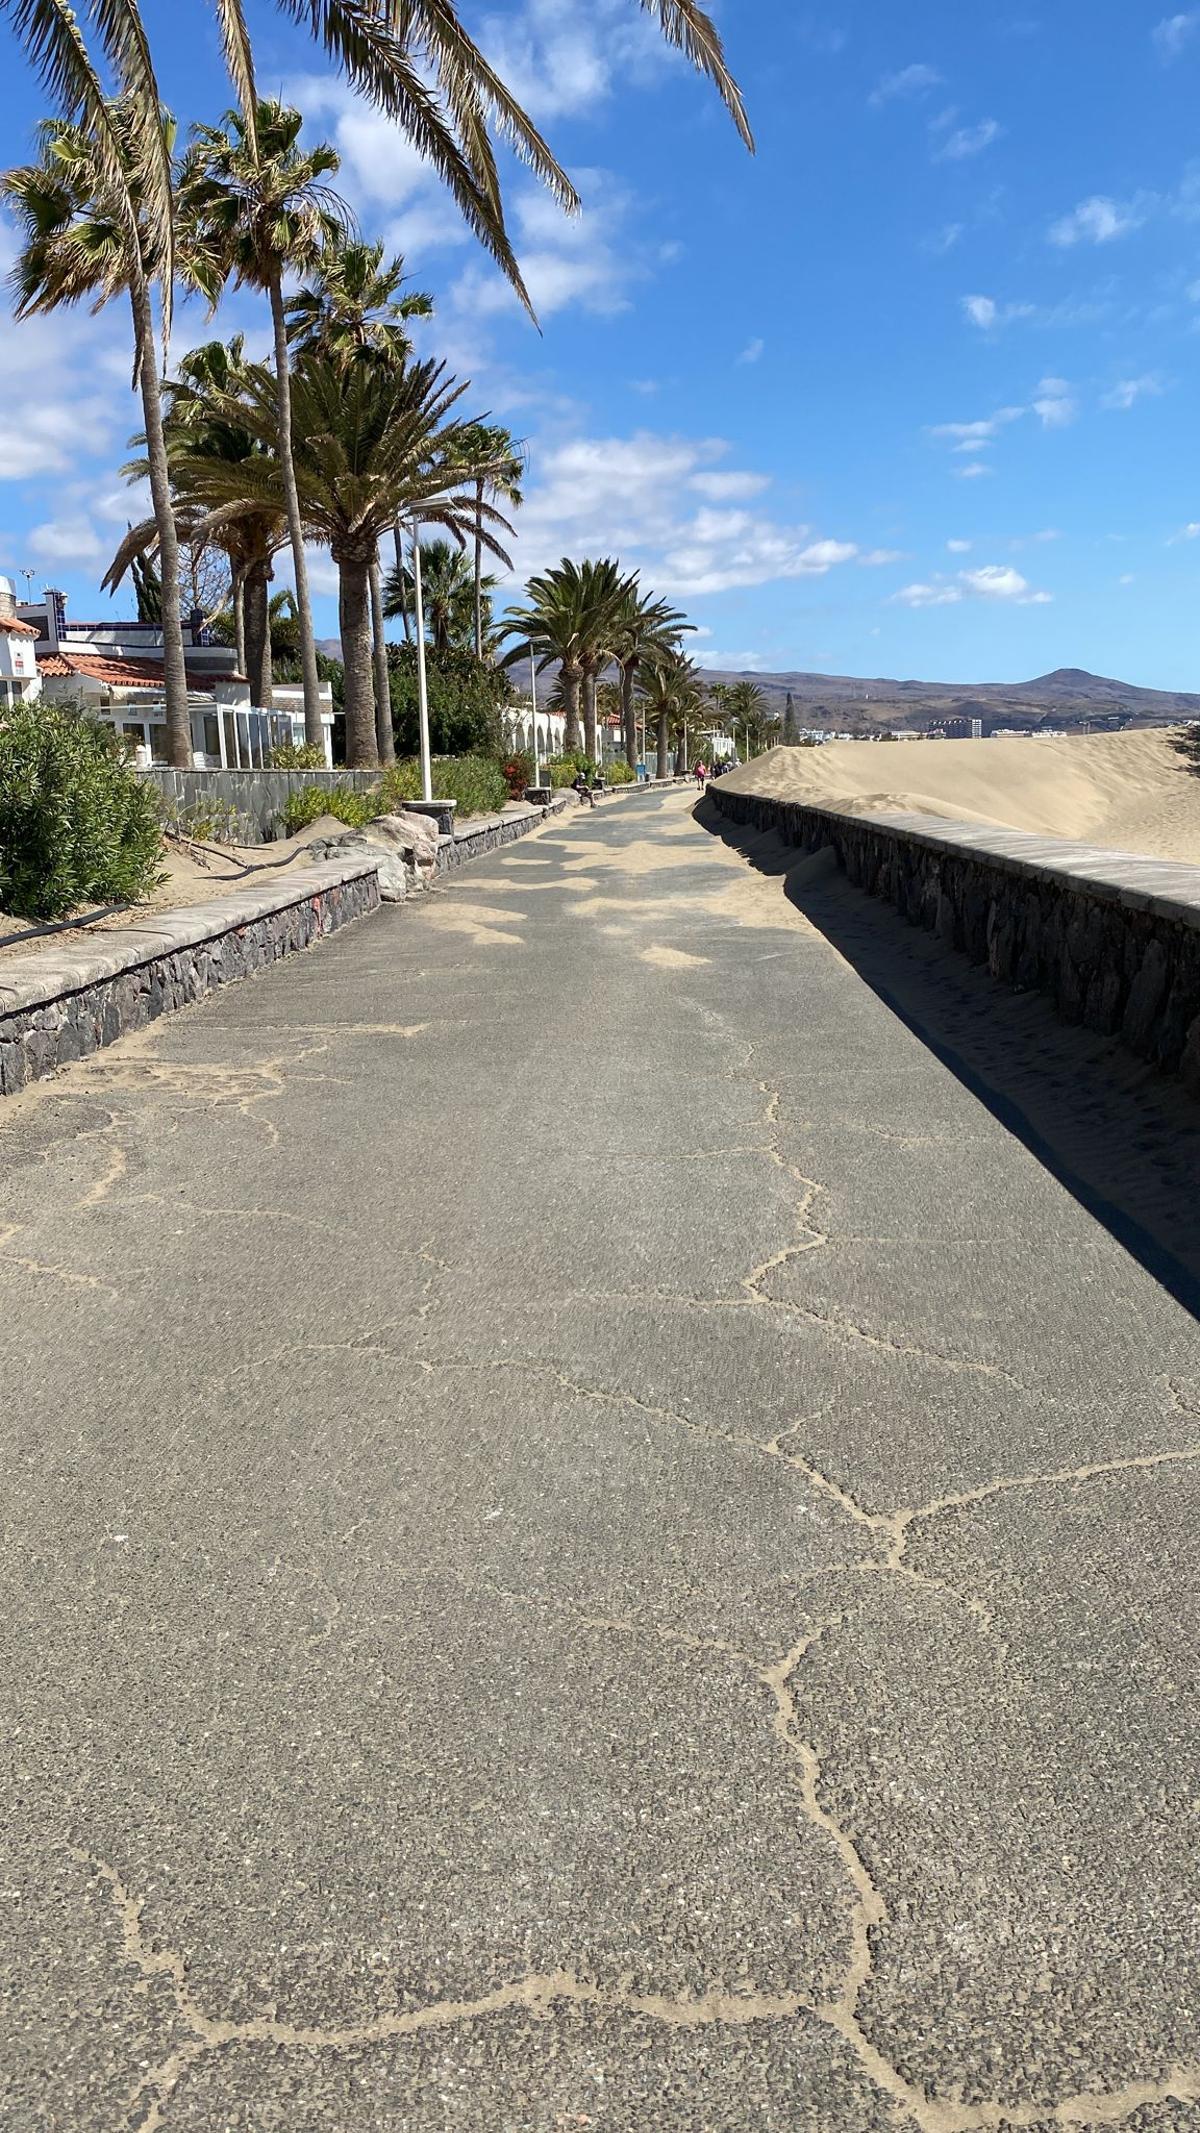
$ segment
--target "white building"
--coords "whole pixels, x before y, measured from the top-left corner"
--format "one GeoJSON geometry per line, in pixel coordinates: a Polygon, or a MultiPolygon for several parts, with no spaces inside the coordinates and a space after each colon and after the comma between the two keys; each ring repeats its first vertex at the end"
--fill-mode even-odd
{"type": "MultiPolygon", "coordinates": [[[[4,589],[10,581],[0,578],[0,701],[13,646],[20,645],[22,662],[31,655],[35,662],[33,681],[21,693],[33,698],[78,703],[132,741],[140,764],[166,761],[165,690],[160,625],[133,621],[72,622],[67,619],[65,594],[50,587],[39,602],[13,603],[13,619],[5,630],[4,589]]],[[[235,652],[212,641],[198,618],[184,632],[194,764],[196,768],[262,768],[275,747],[304,740],[303,695],[299,686],[277,685],[271,710],[252,704],[249,683],[237,670],[235,652]]],[[[327,763],[332,764],[333,707],[330,686],[322,684],[322,718],[327,763]]],[[[22,681],[31,681],[23,666],[22,681]]]]}
{"type": "Polygon", "coordinates": [[[0,575],[0,708],[25,700],[35,700],[40,692],[36,655],[37,631],[35,625],[19,617],[12,580],[0,575]]]}

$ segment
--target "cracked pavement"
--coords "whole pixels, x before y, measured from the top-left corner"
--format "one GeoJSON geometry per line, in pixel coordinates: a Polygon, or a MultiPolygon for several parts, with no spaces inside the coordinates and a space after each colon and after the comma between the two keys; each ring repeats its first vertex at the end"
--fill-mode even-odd
{"type": "MultiPolygon", "coordinates": [[[[1,1623],[7,1726],[0,2124],[77,2133],[564,2133],[973,2133],[1123,2126],[1127,2133],[1200,2133],[1196,1525],[1200,1502],[1200,1335],[1186,1305],[863,980],[876,961],[901,982],[905,929],[840,882],[785,893],[784,864],[710,836],[678,795],[572,819],[61,1076],[0,1113],[0,1392],[7,1447],[1,1623]]],[[[1061,1117],[1071,1156],[1185,1258],[1195,1238],[1186,1163],[1196,1116],[1144,1079],[1122,1090],[1035,1006],[993,1021],[994,1072],[1061,1117]]],[[[987,1022],[950,969],[921,980],[946,998],[987,1055],[987,1022]]]]}

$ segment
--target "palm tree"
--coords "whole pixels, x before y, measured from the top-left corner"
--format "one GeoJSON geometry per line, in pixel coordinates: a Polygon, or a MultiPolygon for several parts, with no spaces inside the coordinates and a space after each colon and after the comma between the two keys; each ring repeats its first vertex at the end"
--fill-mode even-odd
{"type": "MultiPolygon", "coordinates": [[[[338,570],[348,765],[371,769],[379,759],[373,676],[370,571],[381,533],[399,517],[415,515],[441,523],[462,540],[473,522],[474,504],[461,451],[461,425],[446,419],[465,388],[449,378],[443,365],[427,362],[394,369],[368,362],[344,366],[323,357],[301,363],[291,378],[295,413],[294,466],[304,528],[329,548],[338,570]]],[[[274,379],[262,366],[250,366],[235,412],[263,451],[234,469],[196,457],[188,462],[187,475],[218,521],[222,506],[280,508],[283,469],[270,449],[275,436],[274,379]]],[[[484,537],[502,555],[491,528],[484,537]]],[[[491,524],[504,526],[498,512],[489,511],[491,524]]]]}
{"type": "Polygon", "coordinates": [[[485,495],[508,506],[519,506],[522,500],[520,484],[524,471],[523,451],[509,431],[500,424],[471,424],[467,438],[467,448],[474,462],[481,470],[476,477],[476,513],[473,580],[474,646],[476,657],[483,660],[485,647],[485,596],[487,591],[483,571],[483,506],[485,495]]]}
{"type": "Polygon", "coordinates": [[[619,564],[609,558],[598,562],[585,561],[580,567],[582,609],[580,659],[585,751],[590,761],[597,761],[596,690],[601,673],[612,663],[619,619],[636,585],[636,576],[622,574],[619,564]]]}
{"type": "Polygon", "coordinates": [[[433,300],[428,294],[413,289],[401,294],[407,279],[402,255],[385,262],[385,245],[353,240],[326,253],[318,263],[315,280],[286,303],[289,339],[297,356],[320,354],[345,362],[367,356],[395,364],[409,358],[413,348],[408,323],[414,318],[427,319],[433,315],[433,300]]]}
{"type": "MultiPolygon", "coordinates": [[[[5,173],[0,188],[19,225],[20,246],[11,277],[18,319],[89,299],[96,310],[121,293],[130,299],[134,333],[134,382],[140,389],[157,538],[161,587],[165,715],[168,757],[174,767],[191,767],[192,745],[182,621],[179,550],[164,436],[151,290],[156,277],[168,271],[162,240],[156,232],[156,205],[144,181],[145,127],[131,95],[104,106],[102,116],[106,148],[95,125],[49,120],[39,129],[39,161],[5,173]],[[110,177],[110,152],[121,157],[119,179],[110,177]]],[[[156,108],[157,126],[169,167],[174,128],[170,115],[156,108]]]]}
{"type": "MultiPolygon", "coordinates": [[[[274,447],[259,447],[239,417],[238,400],[248,373],[243,336],[235,335],[228,344],[215,339],[180,358],[176,376],[164,385],[167,408],[164,431],[177,513],[192,543],[203,537],[224,550],[230,569],[234,643],[240,671],[246,672],[256,706],[272,707],[273,666],[268,607],[274,555],[288,543],[287,523],[281,507],[262,508],[237,493],[236,469],[253,456],[274,460],[274,447]],[[217,461],[230,477],[229,497],[217,512],[210,513],[211,461],[217,461]],[[192,470],[200,461],[200,494],[192,470]]],[[[115,591],[136,557],[156,550],[158,529],[153,518],[129,529],[103,581],[104,590],[115,591]]],[[[121,470],[131,482],[145,478],[147,461],[137,457],[121,470]]]]}
{"type": "Polygon", "coordinates": [[[668,774],[671,735],[696,715],[704,700],[698,671],[693,662],[677,651],[669,651],[648,664],[643,676],[641,686],[645,715],[656,722],[657,775],[662,778],[668,774]]]}
{"type": "Polygon", "coordinates": [[[727,686],[725,696],[725,715],[734,722],[735,728],[740,724],[745,735],[747,757],[759,752],[766,734],[767,699],[761,688],[750,679],[745,677],[734,684],[727,686]]]}
{"type": "Polygon", "coordinates": [[[682,614],[672,609],[663,601],[641,591],[635,580],[621,608],[613,636],[612,653],[620,674],[623,741],[626,760],[630,769],[635,769],[638,759],[635,687],[640,665],[678,647],[681,632],[690,628],[682,614]]]}
{"type": "MultiPolygon", "coordinates": [[[[463,550],[441,537],[421,544],[422,607],[427,634],[435,650],[464,649],[472,642],[475,604],[474,574],[463,550]]],[[[390,574],[384,589],[384,615],[415,620],[415,589],[411,570],[406,565],[390,574]]],[[[484,596],[498,581],[485,576],[484,596]]],[[[479,426],[464,424],[464,430],[475,431],[479,426]]]]}
{"type": "MultiPolygon", "coordinates": [[[[401,293],[406,279],[403,258],[398,255],[384,265],[385,247],[354,241],[329,250],[320,261],[316,283],[288,302],[289,335],[299,355],[323,355],[343,365],[366,360],[398,367],[412,354],[409,321],[433,316],[433,300],[421,291],[401,293]]],[[[381,762],[390,764],[395,755],[387,649],[384,632],[385,604],[382,570],[378,550],[369,570],[377,734],[381,762]]],[[[398,572],[403,565],[399,525],[393,529],[398,572]]]]}
{"type": "Polygon", "coordinates": [[[277,443],[292,556],[299,619],[306,744],[323,744],[320,692],[305,549],[305,530],[295,471],[287,319],[282,284],[285,271],[312,272],[334,250],[351,226],[350,211],[325,181],[338,173],[339,159],[332,147],[300,148],[301,113],[276,102],[259,101],[250,124],[238,110],[227,113],[223,127],[197,126],[180,177],[180,212],[193,270],[214,308],[228,282],[267,293],[273,323],[277,443]]]}
{"type": "Polygon", "coordinates": [[[516,636],[523,640],[507,653],[502,663],[506,668],[533,658],[539,673],[556,664],[564,718],[564,751],[569,755],[579,751],[579,695],[582,676],[580,623],[583,612],[577,567],[566,557],[558,567],[531,578],[526,586],[527,604],[511,608],[501,622],[501,639],[516,636]]]}

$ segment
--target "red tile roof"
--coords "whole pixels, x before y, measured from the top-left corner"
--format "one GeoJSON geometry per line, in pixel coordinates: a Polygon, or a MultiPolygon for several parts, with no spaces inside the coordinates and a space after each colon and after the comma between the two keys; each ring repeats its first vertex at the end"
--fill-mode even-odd
{"type": "Polygon", "coordinates": [[[16,617],[0,616],[0,631],[10,634],[18,634],[36,637],[39,633],[35,626],[16,617]]]}
{"type": "MultiPolygon", "coordinates": [[[[42,675],[53,678],[79,677],[98,680],[119,688],[145,688],[162,689],[165,681],[164,668],[161,661],[95,653],[60,653],[38,654],[37,664],[42,675]]],[[[188,677],[192,683],[243,682],[245,678],[238,674],[205,668],[196,670],[188,677]]]]}

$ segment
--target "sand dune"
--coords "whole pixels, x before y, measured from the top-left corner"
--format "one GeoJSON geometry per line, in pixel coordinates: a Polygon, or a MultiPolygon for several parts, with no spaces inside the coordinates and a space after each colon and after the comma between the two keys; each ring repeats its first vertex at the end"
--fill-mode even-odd
{"type": "Polygon", "coordinates": [[[728,775],[730,786],[859,813],[916,811],[947,820],[996,824],[1124,851],[1200,862],[1200,780],[1163,730],[1055,739],[1008,739],[879,743],[839,742],[815,748],[777,748],[728,775]]]}

